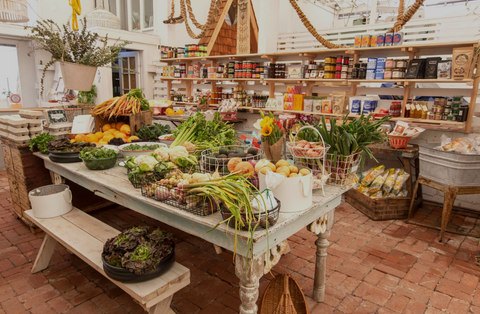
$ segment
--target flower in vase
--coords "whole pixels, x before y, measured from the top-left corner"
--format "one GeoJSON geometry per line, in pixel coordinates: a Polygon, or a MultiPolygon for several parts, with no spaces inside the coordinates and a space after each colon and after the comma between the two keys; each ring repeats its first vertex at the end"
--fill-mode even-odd
{"type": "Polygon", "coordinates": [[[262,121],[262,119],[258,119],[254,124],[253,127],[258,130],[261,130],[262,128],[260,124],[262,121]]]}
{"type": "Polygon", "coordinates": [[[272,127],[268,124],[264,126],[263,126],[261,130],[261,134],[264,136],[268,136],[271,135],[272,131],[272,127]]]}
{"type": "Polygon", "coordinates": [[[268,125],[270,126],[271,125],[273,121],[274,120],[267,116],[266,115],[260,123],[260,126],[263,128],[268,125]]]}

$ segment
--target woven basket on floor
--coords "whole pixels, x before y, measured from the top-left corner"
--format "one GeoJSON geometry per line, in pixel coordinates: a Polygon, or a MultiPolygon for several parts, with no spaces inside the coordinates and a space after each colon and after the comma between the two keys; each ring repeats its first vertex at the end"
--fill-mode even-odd
{"type": "Polygon", "coordinates": [[[266,290],[263,296],[259,314],[310,314],[310,312],[303,293],[297,282],[289,274],[284,274],[278,276],[271,281],[266,290]]]}

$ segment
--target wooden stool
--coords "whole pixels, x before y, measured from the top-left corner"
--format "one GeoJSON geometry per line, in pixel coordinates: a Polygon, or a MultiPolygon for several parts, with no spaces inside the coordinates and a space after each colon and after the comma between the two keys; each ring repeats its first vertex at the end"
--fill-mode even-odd
{"type": "MultiPolygon", "coordinates": [[[[440,237],[439,242],[442,242],[444,233],[445,233],[449,220],[450,221],[453,205],[457,195],[480,194],[480,186],[463,186],[459,187],[454,185],[450,185],[442,183],[426,178],[419,174],[413,193],[408,216],[407,223],[415,224],[433,228],[440,230],[440,237]],[[441,224],[440,228],[437,226],[424,224],[420,224],[412,220],[415,213],[414,203],[415,197],[419,189],[420,185],[425,185],[434,189],[444,192],[444,202],[443,206],[441,224]]],[[[453,231],[450,232],[465,235],[471,235],[471,234],[453,231]]]]}

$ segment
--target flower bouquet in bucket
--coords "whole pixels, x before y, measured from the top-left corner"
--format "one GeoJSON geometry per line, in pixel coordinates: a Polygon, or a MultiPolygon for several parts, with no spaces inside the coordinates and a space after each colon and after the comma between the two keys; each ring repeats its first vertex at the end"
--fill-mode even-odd
{"type": "Polygon", "coordinates": [[[210,90],[208,90],[204,93],[199,93],[197,96],[198,103],[197,108],[200,110],[207,111],[209,107],[211,97],[211,93],[210,90]]]}
{"type": "Polygon", "coordinates": [[[267,159],[275,162],[282,159],[282,155],[285,138],[285,132],[280,121],[276,120],[274,116],[271,112],[267,116],[261,110],[260,112],[262,119],[257,120],[257,122],[253,125],[256,129],[260,130],[261,136],[262,148],[266,155],[267,159]]]}

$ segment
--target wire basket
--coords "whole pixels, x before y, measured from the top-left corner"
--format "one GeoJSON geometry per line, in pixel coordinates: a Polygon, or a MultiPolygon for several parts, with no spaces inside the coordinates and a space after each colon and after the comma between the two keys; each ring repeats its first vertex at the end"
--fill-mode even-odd
{"type": "Polygon", "coordinates": [[[133,187],[137,189],[141,188],[145,181],[152,182],[156,181],[160,174],[153,171],[140,174],[131,174],[132,170],[128,168],[127,172],[128,178],[133,187]]]}
{"type": "Polygon", "coordinates": [[[327,157],[325,161],[325,170],[330,173],[330,177],[327,182],[342,185],[347,186],[353,183],[357,172],[361,162],[362,156],[362,151],[351,155],[346,156],[333,154],[327,154],[327,157]]]}
{"type": "Polygon", "coordinates": [[[396,149],[403,148],[407,148],[409,142],[412,137],[410,136],[405,136],[393,135],[387,134],[389,139],[390,145],[392,147],[396,149]]]}
{"type": "Polygon", "coordinates": [[[213,198],[198,195],[181,189],[172,185],[162,184],[158,181],[154,180],[153,181],[145,179],[141,186],[141,192],[143,196],[147,197],[191,213],[200,216],[204,216],[215,213],[219,208],[219,201],[213,198]]]}
{"type": "MultiPolygon", "coordinates": [[[[276,198],[274,199],[278,202],[276,207],[265,212],[254,213],[250,224],[247,220],[247,214],[239,214],[244,224],[244,226],[240,228],[244,230],[249,230],[249,224],[251,229],[258,227],[264,228],[270,227],[276,224],[278,220],[281,206],[281,202],[276,198]]],[[[223,220],[230,218],[232,214],[225,206],[222,202],[220,208],[223,220]]],[[[234,228],[236,223],[235,218],[229,219],[229,225],[234,228]]]]}
{"type": "Polygon", "coordinates": [[[214,173],[218,169],[220,175],[226,175],[230,173],[227,166],[231,158],[237,157],[247,162],[252,161],[258,161],[262,159],[264,155],[263,150],[256,148],[248,147],[239,143],[238,145],[231,145],[219,147],[216,147],[202,151],[199,159],[200,167],[200,171],[204,173],[214,173]],[[233,155],[244,154],[244,157],[236,156],[233,155]],[[226,150],[227,154],[219,154],[224,151],[222,150],[226,150]],[[252,154],[254,151],[254,150],[258,153],[252,154]],[[248,155],[248,151],[253,152],[248,155]]]}
{"type": "Polygon", "coordinates": [[[288,142],[287,146],[291,154],[295,157],[307,159],[323,159],[325,155],[328,151],[330,149],[330,145],[326,144],[325,143],[319,131],[315,128],[311,126],[304,126],[298,130],[296,134],[293,142],[288,142]],[[312,129],[317,132],[321,140],[322,141],[316,142],[308,142],[304,140],[297,142],[297,137],[300,132],[305,129],[312,129]]]}

